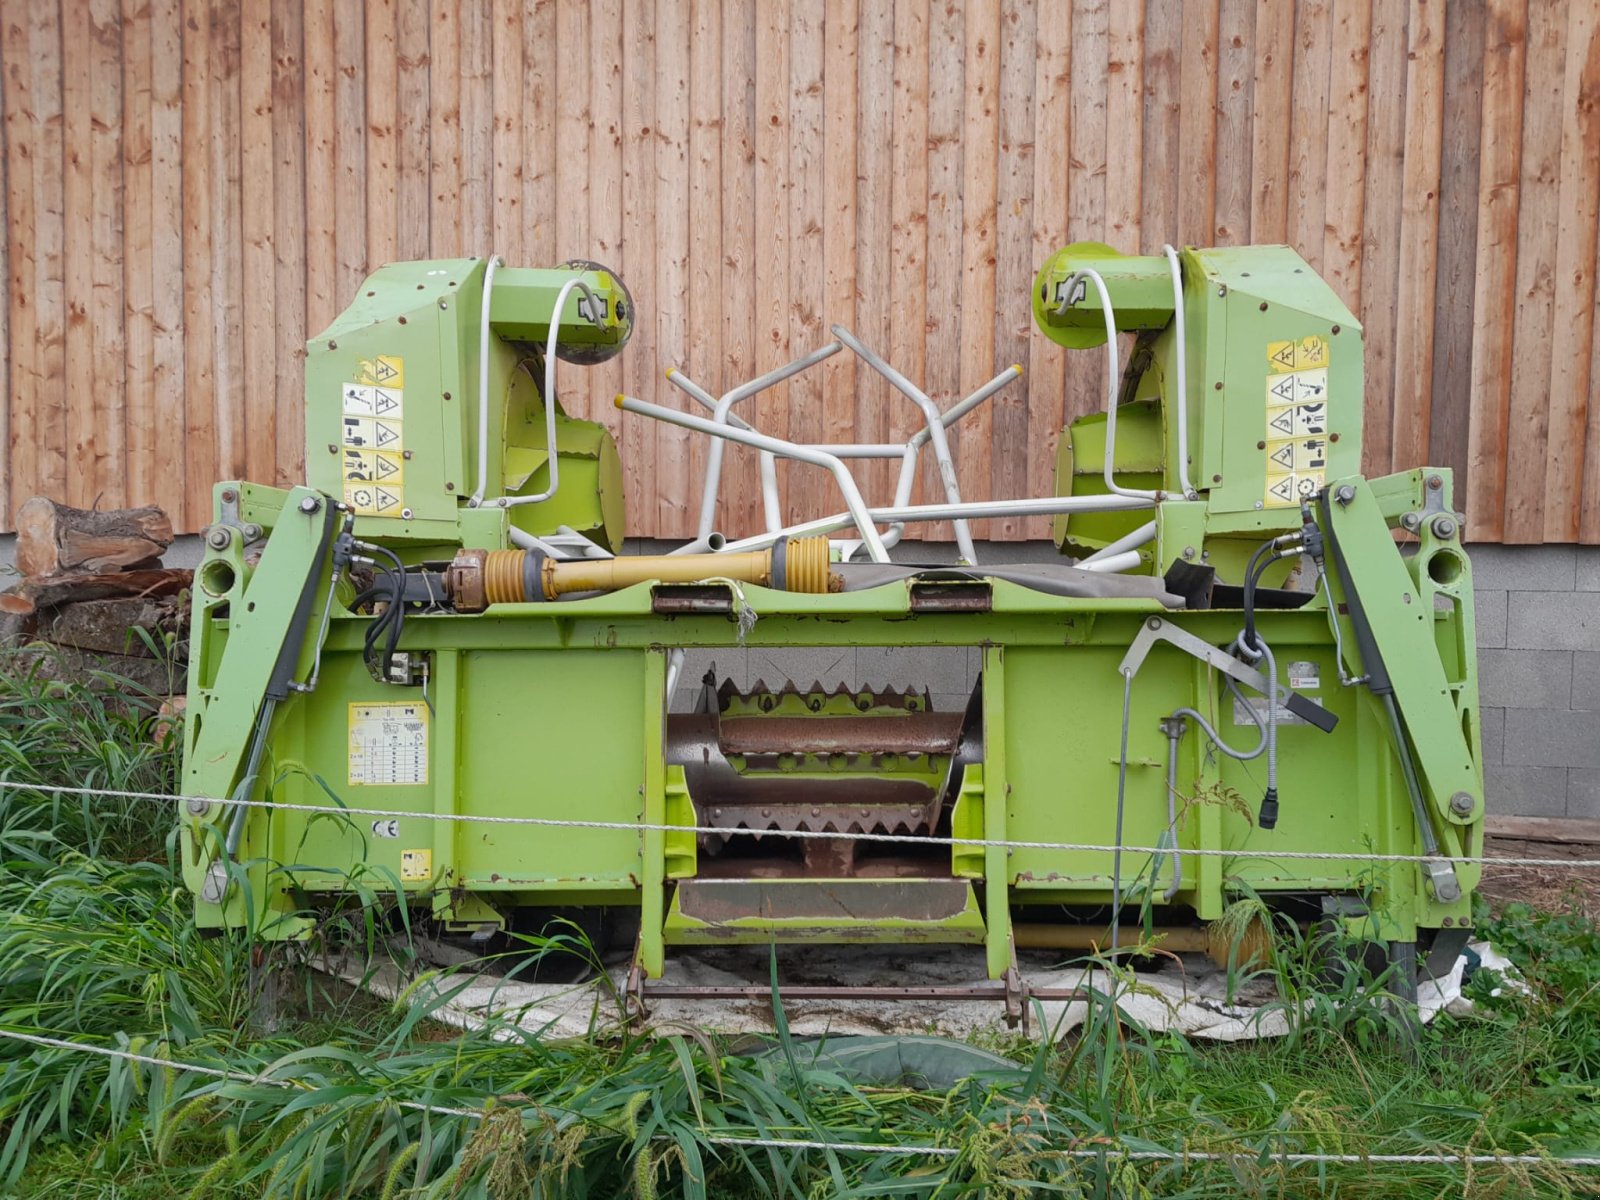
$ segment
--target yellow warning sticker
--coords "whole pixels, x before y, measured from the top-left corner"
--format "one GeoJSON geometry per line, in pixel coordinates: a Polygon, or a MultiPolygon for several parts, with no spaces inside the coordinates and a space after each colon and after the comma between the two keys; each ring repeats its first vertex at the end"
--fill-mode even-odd
{"type": "Polygon", "coordinates": [[[402,882],[426,882],[432,879],[432,860],[431,849],[410,849],[401,851],[400,876],[402,882]]]}
{"type": "Polygon", "coordinates": [[[424,703],[349,703],[348,708],[348,782],[354,786],[416,786],[428,783],[429,742],[429,711],[424,703]]]}
{"type": "Polygon", "coordinates": [[[1265,402],[1269,406],[1293,405],[1324,402],[1327,395],[1328,381],[1326,368],[1321,368],[1267,376],[1265,402]]]}
{"type": "Polygon", "coordinates": [[[1264,507],[1279,507],[1296,505],[1315,496],[1325,484],[1325,472],[1318,470],[1310,471],[1267,475],[1263,501],[1264,507]]]}
{"type": "Polygon", "coordinates": [[[343,452],[342,468],[344,481],[349,482],[379,483],[397,485],[403,482],[403,454],[389,451],[362,450],[346,447],[343,452]]]}
{"type": "Polygon", "coordinates": [[[341,408],[345,417],[377,417],[395,421],[401,420],[403,415],[403,391],[398,388],[390,388],[355,382],[347,382],[341,385],[341,408]]]}
{"type": "Polygon", "coordinates": [[[403,388],[403,357],[378,355],[373,359],[360,359],[356,382],[363,384],[377,385],[388,388],[403,388]]]}
{"type": "Polygon", "coordinates": [[[1321,336],[1311,336],[1295,340],[1269,342],[1266,349],[1269,373],[1293,372],[1311,368],[1326,367],[1328,360],[1328,345],[1321,336]]]}
{"type": "Polygon", "coordinates": [[[376,418],[346,415],[342,419],[342,442],[347,447],[363,450],[375,449],[399,452],[403,445],[403,427],[401,422],[376,418]]]}
{"type": "Polygon", "coordinates": [[[358,483],[346,482],[344,489],[344,502],[358,515],[408,519],[411,511],[405,507],[403,487],[396,486],[390,487],[372,483],[358,483]]]}
{"type": "Polygon", "coordinates": [[[1305,473],[1324,470],[1327,465],[1328,438],[1323,437],[1311,437],[1278,442],[1269,442],[1267,446],[1268,473],[1287,472],[1305,473]]]}

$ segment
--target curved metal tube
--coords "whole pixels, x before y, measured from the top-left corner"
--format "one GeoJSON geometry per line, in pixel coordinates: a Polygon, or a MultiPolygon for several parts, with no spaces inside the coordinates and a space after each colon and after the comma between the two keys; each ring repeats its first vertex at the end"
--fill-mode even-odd
{"type": "Polygon", "coordinates": [[[1173,282],[1175,355],[1177,364],[1176,380],[1177,402],[1176,429],[1178,473],[1181,494],[1187,499],[1195,499],[1198,494],[1190,482],[1188,471],[1189,460],[1187,415],[1188,401],[1186,362],[1187,348],[1185,329],[1181,266],[1178,253],[1170,244],[1164,244],[1162,250],[1168,261],[1173,282]]]}

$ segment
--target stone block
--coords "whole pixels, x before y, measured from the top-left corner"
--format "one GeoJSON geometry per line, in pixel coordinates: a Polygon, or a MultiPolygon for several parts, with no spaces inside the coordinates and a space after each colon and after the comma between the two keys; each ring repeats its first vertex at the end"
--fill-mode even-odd
{"type": "Polygon", "coordinates": [[[1489,544],[1468,546],[1475,588],[1480,590],[1571,591],[1575,588],[1577,558],[1574,547],[1569,545],[1534,545],[1520,546],[1489,544]]]}
{"type": "Polygon", "coordinates": [[[857,649],[853,647],[785,647],[749,650],[746,672],[748,688],[754,688],[759,682],[776,691],[791,681],[800,690],[807,690],[815,683],[828,690],[842,685],[852,688],[858,685],[857,649]]]}
{"type": "Polygon", "coordinates": [[[1600,711],[1600,651],[1577,651],[1573,657],[1572,692],[1570,707],[1575,710],[1600,711]]]}
{"type": "Polygon", "coordinates": [[[976,678],[969,647],[862,647],[857,652],[857,668],[862,686],[903,688],[909,686],[935,693],[969,692],[976,678]]]}
{"type": "Polygon", "coordinates": [[[1504,708],[1566,709],[1570,707],[1573,673],[1571,652],[1563,650],[1513,650],[1484,648],[1479,653],[1479,678],[1482,705],[1504,708]]]}
{"type": "Polygon", "coordinates": [[[1480,708],[1479,713],[1482,761],[1486,765],[1500,765],[1503,761],[1503,748],[1505,713],[1503,709],[1495,708],[1480,708]]]}
{"type": "Polygon", "coordinates": [[[1507,647],[1515,649],[1552,649],[1600,651],[1600,592],[1575,592],[1514,591],[1508,594],[1507,647]]]}
{"type": "Polygon", "coordinates": [[[1575,585],[1577,590],[1600,591],[1600,547],[1590,546],[1575,547],[1576,567],[1575,585]]]}
{"type": "Polygon", "coordinates": [[[1475,589],[1474,606],[1476,630],[1476,640],[1479,647],[1502,647],[1506,646],[1507,624],[1507,593],[1502,591],[1475,589]]]}
{"type": "Polygon", "coordinates": [[[1567,808],[1566,815],[1571,818],[1600,819],[1600,770],[1585,768],[1569,770],[1567,808]]]}
{"type": "Polygon", "coordinates": [[[1506,713],[1502,761],[1506,766],[1571,767],[1600,768],[1600,713],[1528,709],[1507,709],[1506,713]]]}
{"type": "Polygon", "coordinates": [[[1485,768],[1486,808],[1489,813],[1524,816],[1563,817],[1567,814],[1567,770],[1561,767],[1498,766],[1485,768]]]}

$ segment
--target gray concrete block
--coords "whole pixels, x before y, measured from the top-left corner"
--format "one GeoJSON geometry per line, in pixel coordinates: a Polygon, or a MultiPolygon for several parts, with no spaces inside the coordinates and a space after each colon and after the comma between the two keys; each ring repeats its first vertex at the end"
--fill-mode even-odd
{"type": "Polygon", "coordinates": [[[1600,818],[1600,770],[1585,768],[1576,768],[1569,771],[1566,817],[1594,819],[1600,818]]]}
{"type": "Polygon", "coordinates": [[[709,669],[715,669],[719,687],[724,679],[731,679],[735,687],[742,690],[748,687],[747,671],[749,652],[739,647],[720,647],[716,648],[691,648],[686,650],[684,663],[678,682],[679,689],[698,690],[703,677],[709,669]]]}
{"type": "Polygon", "coordinates": [[[776,691],[790,681],[803,691],[816,683],[828,690],[842,685],[853,688],[859,682],[856,647],[786,647],[749,650],[746,670],[749,689],[761,683],[776,691]]]}
{"type": "Polygon", "coordinates": [[[1580,651],[1573,654],[1572,693],[1570,707],[1575,710],[1600,711],[1600,651],[1580,651]]]}
{"type": "Polygon", "coordinates": [[[1579,590],[1600,591],[1600,547],[1590,546],[1575,547],[1576,569],[1575,587],[1579,590]]]}
{"type": "Polygon", "coordinates": [[[861,686],[902,688],[910,686],[936,693],[969,692],[976,676],[968,647],[862,647],[857,652],[857,667],[861,686]]]}
{"type": "Polygon", "coordinates": [[[1507,709],[1506,713],[1502,760],[1507,766],[1600,767],[1600,714],[1579,712],[1527,709],[1507,709]]]}
{"type": "Polygon", "coordinates": [[[966,708],[970,697],[970,693],[936,693],[932,695],[933,710],[937,712],[964,712],[966,708]]]}
{"type": "Polygon", "coordinates": [[[1567,772],[1565,768],[1557,767],[1500,766],[1485,768],[1486,811],[1497,814],[1527,816],[1562,817],[1567,813],[1567,772]]]}
{"type": "Polygon", "coordinates": [[[1479,653],[1480,702],[1484,705],[1503,708],[1566,709],[1570,707],[1572,691],[1572,652],[1563,650],[1513,650],[1484,648],[1479,653]]]}
{"type": "Polygon", "coordinates": [[[1571,591],[1575,587],[1577,561],[1574,547],[1569,545],[1540,545],[1518,546],[1490,544],[1468,546],[1475,588],[1482,590],[1571,591]]]}
{"type": "Polygon", "coordinates": [[[1507,647],[1521,649],[1555,649],[1600,651],[1600,592],[1576,592],[1512,591],[1508,597],[1507,647]]]}
{"type": "Polygon", "coordinates": [[[1485,766],[1502,764],[1505,716],[1504,710],[1497,708],[1480,708],[1479,713],[1482,760],[1485,766]]]}
{"type": "Polygon", "coordinates": [[[1481,647],[1502,647],[1506,646],[1507,624],[1507,593],[1502,591],[1475,589],[1474,604],[1477,646],[1481,647]]]}

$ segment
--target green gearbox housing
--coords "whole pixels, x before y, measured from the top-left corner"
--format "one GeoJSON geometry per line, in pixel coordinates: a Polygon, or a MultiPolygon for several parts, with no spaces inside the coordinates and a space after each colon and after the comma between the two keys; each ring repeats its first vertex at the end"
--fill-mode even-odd
{"type": "Polygon", "coordinates": [[[618,452],[603,427],[548,410],[552,344],[568,370],[622,348],[635,314],[619,279],[590,263],[548,270],[500,268],[480,259],[393,264],[373,274],[349,309],[307,346],[307,486],[220,483],[194,598],[181,828],[185,871],[201,926],[299,938],[343,895],[392,895],[453,931],[523,928],[554,913],[577,914],[596,935],[637,923],[635,962],[643,979],[661,977],[672,945],[878,941],[976,944],[991,979],[1015,978],[1016,946],[1073,946],[1104,937],[1108,903],[1165,928],[1203,927],[1248,890],[1309,919],[1354,912],[1403,959],[1417,947],[1453,953],[1468,926],[1484,816],[1471,580],[1448,470],[1426,467],[1370,481],[1361,477],[1362,327],[1288,247],[1267,246],[1128,257],[1087,242],[1052,255],[1033,285],[1034,318],[1085,372],[1115,352],[1106,409],[1068,424],[1057,457],[1059,566],[916,567],[838,561],[798,591],[778,537],[769,556],[617,561],[604,589],[559,593],[563,560],[620,553],[624,521],[618,452]],[[959,704],[936,707],[927,691],[753,685],[708,677],[688,711],[673,711],[670,683],[681,651],[826,647],[969,650],[976,677],[959,704]]]}

